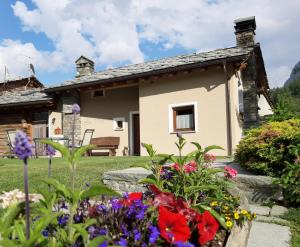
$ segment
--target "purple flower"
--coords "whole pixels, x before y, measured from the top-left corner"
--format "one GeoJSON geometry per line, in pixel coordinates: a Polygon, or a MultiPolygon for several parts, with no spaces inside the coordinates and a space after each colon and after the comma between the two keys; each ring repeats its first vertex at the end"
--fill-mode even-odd
{"type": "Polygon", "coordinates": [[[47,144],[46,153],[47,155],[51,157],[55,155],[56,151],[52,146],[48,145],[47,144]]]}
{"type": "Polygon", "coordinates": [[[106,206],[102,204],[100,205],[99,205],[96,207],[98,211],[100,211],[102,213],[106,213],[108,210],[106,206]]]}
{"type": "Polygon", "coordinates": [[[107,234],[107,230],[106,229],[92,226],[91,225],[88,229],[89,235],[90,233],[90,238],[92,239],[98,236],[103,236],[107,234]]]}
{"type": "Polygon", "coordinates": [[[108,245],[108,241],[104,241],[104,242],[98,245],[98,247],[107,247],[108,245]]]}
{"type": "Polygon", "coordinates": [[[122,208],[122,206],[121,202],[117,199],[112,199],[110,200],[112,207],[112,209],[117,210],[121,208],[122,208]]]}
{"type": "Polygon", "coordinates": [[[80,108],[78,104],[73,104],[72,107],[72,113],[75,114],[79,114],[80,112],[80,108]]]}
{"type": "Polygon", "coordinates": [[[30,143],[28,138],[26,134],[22,131],[17,131],[16,134],[15,141],[15,145],[14,152],[18,157],[20,159],[24,160],[31,156],[32,156],[32,144],[30,143]]]}
{"type": "Polygon", "coordinates": [[[49,231],[45,229],[41,232],[43,236],[47,238],[49,235],[49,231]]]}
{"type": "Polygon", "coordinates": [[[138,229],[134,229],[133,232],[134,236],[134,240],[137,241],[139,241],[141,238],[141,233],[138,229]]]}
{"type": "Polygon", "coordinates": [[[183,243],[185,242],[176,242],[175,245],[177,247],[194,247],[194,245],[188,242],[183,243]]]}
{"type": "Polygon", "coordinates": [[[149,238],[149,242],[150,244],[154,244],[158,238],[160,234],[160,233],[157,227],[155,226],[150,225],[149,227],[150,233],[151,231],[149,238]]]}
{"type": "Polygon", "coordinates": [[[119,240],[118,244],[123,247],[127,247],[127,243],[126,239],[122,238],[120,238],[120,242],[119,240]]]}
{"type": "Polygon", "coordinates": [[[67,224],[68,220],[69,217],[66,215],[62,216],[59,216],[58,219],[58,224],[61,226],[65,226],[67,224]]]}

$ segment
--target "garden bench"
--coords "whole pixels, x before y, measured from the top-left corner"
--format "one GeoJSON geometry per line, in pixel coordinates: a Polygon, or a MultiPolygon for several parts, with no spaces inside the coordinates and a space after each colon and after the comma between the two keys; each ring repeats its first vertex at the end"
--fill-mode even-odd
{"type": "Polygon", "coordinates": [[[111,156],[116,156],[116,148],[117,150],[120,143],[120,137],[98,137],[96,138],[92,138],[91,143],[91,144],[97,146],[90,150],[90,155],[96,154],[92,152],[94,151],[92,150],[108,150],[108,155],[111,156]]]}

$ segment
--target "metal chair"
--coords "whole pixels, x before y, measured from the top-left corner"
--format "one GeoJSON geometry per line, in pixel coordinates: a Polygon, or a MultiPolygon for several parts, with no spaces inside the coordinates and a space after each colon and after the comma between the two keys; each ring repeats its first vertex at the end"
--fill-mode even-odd
{"type": "MultiPolygon", "coordinates": [[[[74,148],[79,148],[83,146],[89,145],[91,142],[92,137],[94,132],[94,129],[86,129],[83,136],[82,140],[80,140],[79,145],[74,145],[74,148]]],[[[69,148],[72,148],[72,145],[69,145],[69,148]]],[[[88,152],[89,157],[90,156],[90,152],[88,152]]]]}
{"type": "Polygon", "coordinates": [[[8,145],[10,149],[10,156],[13,157],[14,155],[15,142],[16,132],[18,130],[14,129],[9,129],[11,130],[6,130],[7,136],[8,145]]]}

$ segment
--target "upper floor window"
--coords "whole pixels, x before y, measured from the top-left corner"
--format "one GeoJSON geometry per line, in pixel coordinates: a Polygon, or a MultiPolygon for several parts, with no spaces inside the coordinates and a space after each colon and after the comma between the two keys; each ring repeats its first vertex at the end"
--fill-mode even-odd
{"type": "Polygon", "coordinates": [[[196,103],[187,103],[185,104],[170,105],[169,108],[169,132],[173,132],[196,131],[196,125],[197,127],[196,120],[196,111],[197,113],[196,107],[196,103]]]}

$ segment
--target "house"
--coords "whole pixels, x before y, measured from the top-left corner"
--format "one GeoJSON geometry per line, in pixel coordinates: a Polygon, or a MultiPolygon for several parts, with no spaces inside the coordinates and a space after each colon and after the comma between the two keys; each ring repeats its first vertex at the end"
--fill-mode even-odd
{"type": "MultiPolygon", "coordinates": [[[[93,61],[83,56],[76,60],[77,75],[74,79],[66,81],[59,85],[43,89],[39,99],[46,99],[40,111],[48,110],[48,137],[55,136],[56,130],[61,130],[64,137],[71,138],[73,116],[70,107],[77,102],[81,108],[80,114],[76,116],[75,135],[76,142],[82,139],[85,129],[95,129],[94,137],[120,137],[120,144],[116,155],[123,155],[127,149],[130,155],[146,155],[146,151],[141,147],[141,143],[151,143],[159,152],[176,154],[177,150],[174,143],[177,139],[176,134],[180,131],[188,142],[195,141],[204,146],[215,144],[223,147],[224,151],[217,151],[217,155],[231,155],[242,136],[245,129],[258,125],[264,116],[272,113],[272,103],[268,93],[269,87],[260,45],[255,42],[256,23],[254,16],[236,20],[235,24],[236,46],[207,52],[165,58],[153,61],[95,72],[93,61]]],[[[190,152],[195,148],[191,145],[187,145],[183,153],[190,152]]]]}
{"type": "Polygon", "coordinates": [[[9,153],[9,149],[7,135],[7,130],[13,130],[20,129],[24,131],[32,138],[43,137],[47,137],[47,132],[48,112],[52,109],[54,102],[52,97],[43,92],[44,86],[35,76],[24,78],[19,78],[6,81],[0,84],[0,156],[9,153]]]}
{"type": "MultiPolygon", "coordinates": [[[[81,111],[78,117],[75,130],[76,140],[82,138],[85,129],[95,129],[94,136],[100,137],[107,136],[120,136],[120,145],[116,155],[122,155],[124,149],[129,148],[130,155],[146,155],[145,150],[141,149],[141,143],[151,143],[159,152],[176,153],[175,141],[177,132],[181,132],[187,140],[200,142],[203,146],[215,144],[223,147],[226,150],[216,153],[222,155],[231,155],[242,136],[244,129],[259,124],[261,115],[271,114],[271,102],[268,92],[269,88],[260,45],[255,42],[256,21],[254,17],[235,20],[236,46],[202,53],[172,57],[98,72],[94,72],[94,61],[82,56],[76,61],[77,75],[73,80],[65,81],[63,84],[45,89],[45,92],[59,99],[59,108],[49,114],[49,124],[54,117],[58,122],[49,128],[49,135],[53,135],[53,130],[60,127],[66,137],[71,135],[71,104],[78,103],[81,107],[81,111]]],[[[194,148],[190,144],[184,151],[189,152],[194,148]]]]}

